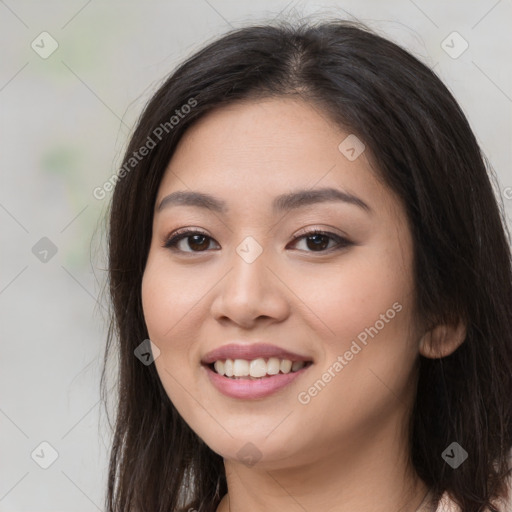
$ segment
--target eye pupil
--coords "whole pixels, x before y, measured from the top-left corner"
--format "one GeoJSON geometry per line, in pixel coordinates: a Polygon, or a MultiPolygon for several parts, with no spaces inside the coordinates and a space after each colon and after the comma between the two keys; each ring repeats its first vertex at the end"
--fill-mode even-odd
{"type": "MultiPolygon", "coordinates": [[[[319,234],[315,234],[308,237],[308,241],[315,240],[315,242],[312,246],[313,248],[317,248],[324,249],[329,245],[328,239],[330,238],[325,235],[319,234]]],[[[308,244],[308,248],[312,248],[309,246],[308,244]]]]}
{"type": "Polygon", "coordinates": [[[195,250],[199,245],[199,250],[201,250],[207,248],[208,244],[204,244],[205,240],[206,241],[207,237],[203,235],[195,234],[197,235],[192,235],[188,237],[189,241],[189,247],[195,250]],[[196,239],[202,240],[203,243],[199,242],[200,243],[196,244],[196,239]],[[191,239],[195,241],[190,241],[191,239]]]}

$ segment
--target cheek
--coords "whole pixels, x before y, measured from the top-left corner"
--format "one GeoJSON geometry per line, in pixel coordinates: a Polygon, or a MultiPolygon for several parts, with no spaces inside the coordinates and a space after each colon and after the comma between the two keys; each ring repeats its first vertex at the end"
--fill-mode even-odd
{"type": "Polygon", "coordinates": [[[190,368],[195,354],[195,343],[190,329],[185,328],[196,320],[194,306],[199,300],[199,290],[191,284],[185,288],[179,273],[169,271],[168,265],[163,261],[149,257],[142,281],[142,303],[144,316],[149,337],[160,349],[160,355],[155,362],[157,369],[164,384],[173,385],[174,377],[180,381],[187,378],[187,373],[182,371],[186,368],[190,368]]]}
{"type": "Polygon", "coordinates": [[[379,250],[375,248],[362,248],[359,254],[354,253],[335,269],[330,269],[330,279],[317,277],[323,285],[324,293],[314,295],[316,303],[310,305],[335,334],[324,337],[324,353],[321,363],[304,386],[300,400],[304,407],[311,410],[305,417],[310,418],[323,417],[333,432],[345,431],[358,432],[364,426],[366,434],[382,422],[382,418],[405,403],[404,393],[409,393],[414,375],[414,363],[418,353],[414,340],[412,299],[413,295],[413,278],[410,264],[404,265],[396,263],[403,261],[400,251],[392,251],[389,246],[379,250]],[[326,418],[325,411],[330,411],[326,418]]]}
{"type": "Polygon", "coordinates": [[[385,315],[384,319],[386,330],[392,339],[398,341],[396,334],[402,332],[405,324],[404,319],[409,320],[411,301],[413,294],[412,273],[409,265],[405,266],[398,265],[396,253],[387,247],[381,248],[377,244],[372,247],[368,246],[358,248],[339,260],[336,264],[321,266],[306,273],[307,277],[295,280],[297,293],[303,299],[305,305],[316,315],[310,316],[316,324],[311,326],[314,331],[323,338],[325,349],[332,352],[342,350],[361,333],[378,323],[377,328],[382,329],[381,315],[385,315]],[[398,315],[396,309],[402,310],[398,315]]]}
{"type": "Polygon", "coordinates": [[[194,323],[194,318],[198,313],[201,301],[208,287],[204,280],[204,275],[194,280],[194,273],[185,273],[172,269],[165,257],[160,255],[154,256],[149,256],[142,282],[142,303],[144,316],[150,337],[164,350],[172,341],[173,347],[178,348],[182,345],[186,346],[186,340],[182,337],[188,331],[182,327],[194,323]]]}
{"type": "Polygon", "coordinates": [[[144,317],[150,338],[161,348],[161,344],[165,337],[165,332],[169,330],[173,324],[173,315],[169,313],[174,310],[168,308],[168,304],[172,301],[175,287],[168,285],[168,278],[161,271],[158,264],[150,257],[146,266],[142,281],[142,288],[141,292],[144,317]]]}
{"type": "Polygon", "coordinates": [[[193,341],[188,330],[183,328],[193,315],[192,305],[198,300],[184,292],[183,284],[175,272],[169,272],[165,262],[159,261],[150,254],[143,277],[141,290],[143,311],[149,338],[160,349],[160,355],[156,358],[154,363],[161,382],[169,398],[182,415],[186,415],[190,407],[190,399],[183,389],[194,392],[190,369],[193,357],[193,341]]]}

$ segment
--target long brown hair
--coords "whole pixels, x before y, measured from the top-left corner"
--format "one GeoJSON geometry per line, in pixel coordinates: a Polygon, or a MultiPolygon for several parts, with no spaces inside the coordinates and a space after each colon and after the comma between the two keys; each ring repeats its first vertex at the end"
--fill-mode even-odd
{"type": "MultiPolygon", "coordinates": [[[[433,489],[437,498],[446,490],[465,512],[494,511],[493,499],[506,496],[507,456],[512,445],[512,279],[510,237],[493,189],[496,180],[459,105],[434,72],[403,49],[358,23],[335,20],[317,24],[278,22],[233,30],[194,54],[174,71],[146,105],[129,143],[116,184],[109,212],[109,287],[113,310],[105,355],[105,368],[110,354],[117,348],[119,368],[117,413],[110,460],[106,506],[107,512],[168,512],[191,508],[200,512],[213,512],[227,489],[223,459],[204,444],[179,415],[162,386],[154,365],[143,365],[134,355],[135,348],[148,337],[141,304],[141,283],[152,235],[153,208],[160,181],[179,141],[187,129],[204,114],[236,100],[296,94],[322,108],[333,119],[363,140],[375,157],[381,179],[404,203],[413,234],[416,308],[427,325],[463,319],[467,324],[467,339],[453,354],[442,359],[420,358],[417,394],[410,426],[410,457],[419,476],[433,489]],[[454,440],[469,453],[469,458],[457,469],[450,468],[440,455],[454,440]],[[170,119],[180,111],[179,121],[170,119]]],[[[106,395],[104,370],[101,381],[106,395]]]]}

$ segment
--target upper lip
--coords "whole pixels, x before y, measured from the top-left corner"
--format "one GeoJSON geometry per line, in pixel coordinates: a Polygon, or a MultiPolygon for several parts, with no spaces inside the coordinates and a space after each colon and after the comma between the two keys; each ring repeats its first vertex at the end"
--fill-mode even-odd
{"type": "Polygon", "coordinates": [[[209,352],[202,358],[201,362],[206,365],[211,364],[218,360],[235,359],[255,360],[253,359],[275,357],[281,359],[287,359],[293,362],[298,361],[302,361],[306,362],[311,361],[310,357],[297,354],[274,345],[261,343],[253,344],[239,344],[234,343],[224,345],[209,352]]]}

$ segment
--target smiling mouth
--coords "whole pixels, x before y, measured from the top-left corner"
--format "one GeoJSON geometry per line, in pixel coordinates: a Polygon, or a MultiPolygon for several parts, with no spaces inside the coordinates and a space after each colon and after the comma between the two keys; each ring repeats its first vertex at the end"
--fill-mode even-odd
{"type": "Polygon", "coordinates": [[[239,359],[234,359],[218,360],[206,366],[219,375],[234,380],[260,380],[272,377],[279,374],[283,375],[297,372],[302,369],[311,365],[313,361],[292,361],[289,359],[283,359],[273,357],[269,358],[259,358],[251,360],[239,359]]]}

